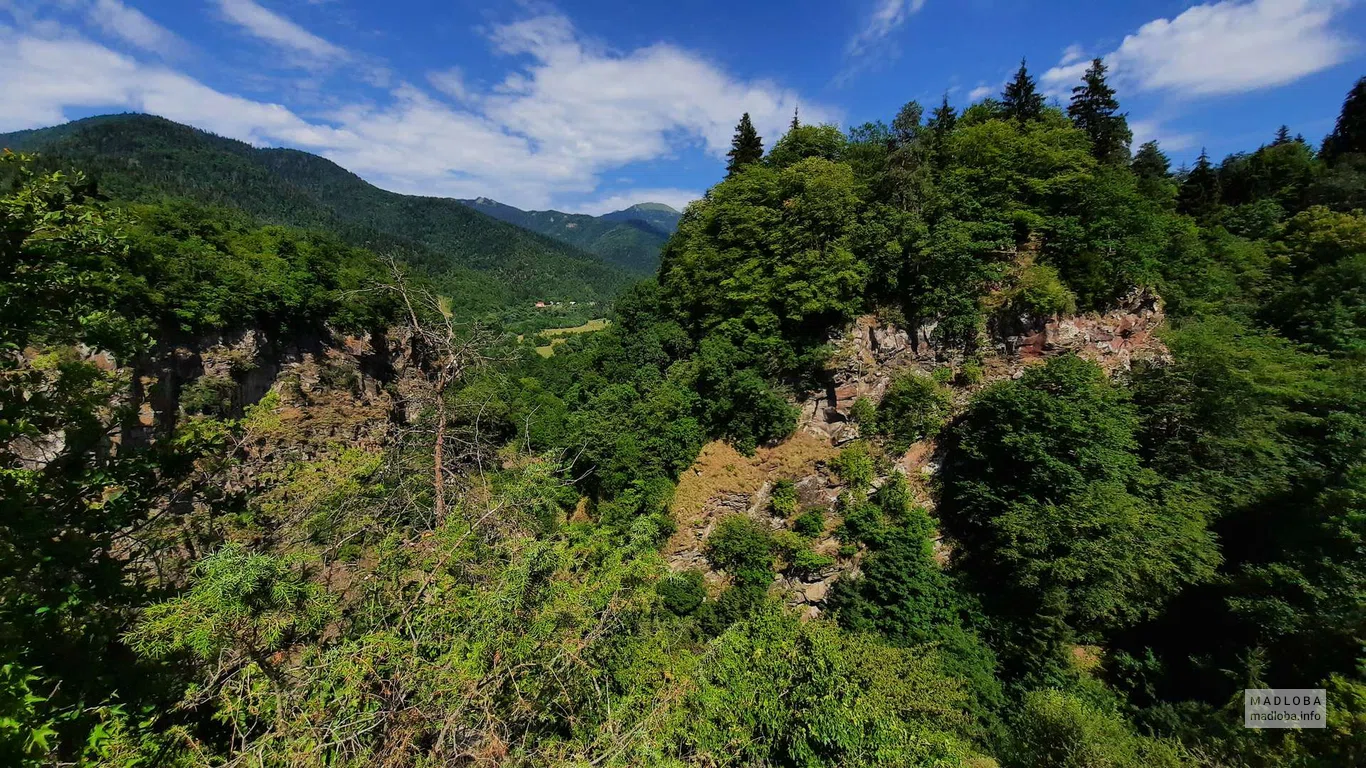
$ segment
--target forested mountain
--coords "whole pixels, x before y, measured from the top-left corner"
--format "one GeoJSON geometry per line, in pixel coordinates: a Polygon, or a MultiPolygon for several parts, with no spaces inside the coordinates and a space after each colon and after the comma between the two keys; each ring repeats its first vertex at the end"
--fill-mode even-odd
{"type": "Polygon", "coordinates": [[[485,214],[573,245],[629,270],[651,274],[658,268],[660,250],[676,228],[681,214],[667,205],[655,203],[645,203],[597,217],[553,211],[524,211],[487,198],[478,198],[459,201],[485,214]]]}
{"type": "MultiPolygon", "coordinates": [[[[685,212],[656,273],[615,298],[607,325],[536,353],[537,339],[452,319],[438,285],[326,234],[256,222],[245,213],[181,201],[114,205],[60,161],[5,155],[0,224],[0,764],[284,768],[499,766],[726,768],[1335,768],[1366,765],[1366,126],[1366,78],[1354,88],[1321,150],[1283,129],[1258,148],[1175,173],[1158,144],[1136,148],[1102,61],[1093,61],[1065,110],[1047,105],[1023,63],[1000,98],[927,110],[912,100],[885,124],[793,126],[767,149],[744,115],[724,177],[685,212]],[[1324,689],[1323,728],[1244,728],[1245,689],[1324,689]]],[[[137,180],[105,169],[106,187],[137,180]]]]}
{"type": "Polygon", "coordinates": [[[127,114],[91,118],[52,128],[0,135],[0,147],[41,154],[43,166],[83,168],[104,194],[118,200],[154,202],[168,196],[239,209],[260,221],[334,233],[347,243],[399,257],[439,281],[456,311],[467,316],[516,302],[525,303],[540,299],[606,300],[633,279],[624,270],[580,250],[475,213],[455,200],[404,195],[383,191],[324,158],[292,149],[260,149],[149,115],[127,114]]]}

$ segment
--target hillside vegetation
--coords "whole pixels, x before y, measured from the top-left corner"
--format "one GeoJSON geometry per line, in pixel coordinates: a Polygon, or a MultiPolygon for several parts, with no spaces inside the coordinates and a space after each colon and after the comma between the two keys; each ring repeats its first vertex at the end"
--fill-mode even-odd
{"type": "Polygon", "coordinates": [[[472,208],[495,218],[573,245],[631,271],[652,274],[658,269],[660,251],[677,226],[681,214],[666,205],[645,203],[597,217],[553,211],[525,211],[485,198],[461,201],[472,208]]]}
{"type": "Polygon", "coordinates": [[[461,316],[471,316],[514,303],[527,303],[542,299],[607,300],[633,279],[627,272],[581,250],[481,215],[454,200],[394,194],[373,186],[328,160],[293,149],[261,149],[152,116],[131,114],[91,118],[48,129],[0,135],[0,147],[41,154],[45,168],[82,168],[105,195],[120,200],[154,203],[170,196],[240,210],[263,222],[331,232],[349,244],[398,257],[437,281],[461,316]]]}
{"type": "Polygon", "coordinates": [[[1256,150],[1174,173],[1156,143],[1131,151],[1128,125],[1096,59],[1065,110],[1048,107],[1023,64],[1002,95],[966,107],[905,105],[889,124],[794,126],[765,150],[747,115],[739,123],[726,177],[685,211],[657,273],[615,298],[605,327],[566,335],[547,358],[527,339],[453,319],[426,278],[333,238],[181,202],[114,207],[77,171],[10,155],[0,226],[0,764],[22,766],[585,766],[1027,768],[1320,768],[1366,764],[1366,78],[1348,95],[1335,131],[1319,150],[1284,129],[1256,150]],[[1244,729],[1244,688],[1325,688],[1324,729],[1244,729]]]}

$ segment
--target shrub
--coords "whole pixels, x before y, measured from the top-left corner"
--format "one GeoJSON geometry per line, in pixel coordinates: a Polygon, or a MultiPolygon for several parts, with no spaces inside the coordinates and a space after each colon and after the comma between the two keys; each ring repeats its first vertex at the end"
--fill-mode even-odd
{"type": "Polygon", "coordinates": [[[878,410],[879,431],[888,436],[894,450],[903,451],[916,441],[934,436],[946,422],[951,403],[949,394],[936,380],[909,372],[893,380],[878,410]]]}
{"type": "Polygon", "coordinates": [[[810,575],[820,571],[834,564],[835,560],[828,556],[819,554],[808,548],[796,552],[791,560],[789,571],[797,575],[810,575]]]}
{"type": "Polygon", "coordinates": [[[984,371],[979,361],[975,360],[968,360],[963,363],[959,370],[954,382],[960,386],[971,386],[979,384],[984,380],[984,371]]]}
{"type": "Polygon", "coordinates": [[[1076,296],[1063,283],[1057,270],[1050,266],[1039,264],[1029,264],[1019,272],[1017,283],[1010,292],[1007,307],[1012,313],[1039,318],[1044,318],[1075,313],[1077,308],[1076,296]]]}
{"type": "Polygon", "coordinates": [[[1138,735],[1117,711],[1094,703],[1070,692],[1058,690],[1030,691],[1025,697],[1023,709],[1017,721],[1010,765],[1029,766],[1033,768],[1175,768],[1183,764],[1175,745],[1138,735]]]}
{"type": "Polygon", "coordinates": [[[866,397],[858,397],[850,408],[850,420],[862,427],[875,428],[876,424],[877,406],[872,400],[866,397]]]}
{"type": "Polygon", "coordinates": [[[709,559],[717,568],[738,572],[743,570],[771,568],[774,543],[770,532],[748,517],[737,515],[724,519],[707,539],[707,554],[709,559]]]}
{"type": "Polygon", "coordinates": [[[822,510],[815,508],[802,513],[794,522],[794,530],[800,535],[812,538],[820,535],[825,530],[825,517],[822,510]]]}
{"type": "Polygon", "coordinates": [[[181,393],[180,403],[185,413],[192,415],[207,415],[219,417],[228,416],[231,412],[237,384],[230,378],[218,376],[204,375],[188,386],[181,393]]]}
{"type": "Polygon", "coordinates": [[[875,475],[875,468],[873,460],[866,447],[861,443],[853,443],[842,450],[840,454],[832,461],[831,466],[842,481],[852,489],[858,491],[864,490],[873,482],[875,475]]]}
{"type": "Polygon", "coordinates": [[[660,581],[656,588],[665,608],[675,614],[682,616],[692,614],[701,606],[706,596],[703,575],[700,571],[694,569],[671,575],[660,581]]]}
{"type": "Polygon", "coordinates": [[[781,480],[776,483],[772,491],[770,501],[770,509],[775,516],[786,518],[790,516],[796,511],[797,497],[795,486],[791,480],[781,480]]]}

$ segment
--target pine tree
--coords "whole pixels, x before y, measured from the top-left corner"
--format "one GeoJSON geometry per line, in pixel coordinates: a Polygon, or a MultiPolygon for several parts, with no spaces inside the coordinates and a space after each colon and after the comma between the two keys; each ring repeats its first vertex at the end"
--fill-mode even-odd
{"type": "Polygon", "coordinates": [[[795,130],[800,127],[799,116],[799,105],[794,106],[794,112],[792,120],[790,126],[790,130],[795,130]]]}
{"type": "Polygon", "coordinates": [[[731,149],[728,153],[729,160],[727,168],[727,176],[732,175],[744,167],[760,160],[763,155],[762,139],[757,133],[752,123],[750,116],[746,111],[737,125],[731,149]]]}
{"type": "Polygon", "coordinates": [[[1218,176],[1206,152],[1203,149],[1195,167],[1188,173],[1181,186],[1179,193],[1177,210],[1199,220],[1206,220],[1219,209],[1221,193],[1218,176]]]}
{"type": "Polygon", "coordinates": [[[1132,137],[1125,115],[1119,113],[1114,89],[1109,86],[1105,78],[1107,70],[1101,58],[1095,58],[1084,76],[1082,85],[1073,88],[1068,113],[1074,124],[1088,135],[1092,142],[1094,155],[1099,161],[1119,164],[1128,162],[1132,137]]]}
{"type": "Polygon", "coordinates": [[[1170,173],[1170,160],[1160,149],[1156,141],[1150,141],[1141,145],[1139,149],[1135,154],[1130,167],[1138,178],[1148,180],[1166,179],[1170,173]]]}
{"type": "Polygon", "coordinates": [[[1042,114],[1044,106],[1044,96],[1038,92],[1034,78],[1028,74],[1026,61],[1022,59],[1020,67],[1012,81],[1007,84],[1002,95],[1002,104],[1006,115],[1020,122],[1037,120],[1042,114]]]}
{"type": "Polygon", "coordinates": [[[945,94],[941,104],[932,114],[926,125],[931,148],[931,159],[936,169],[943,169],[947,155],[947,145],[949,136],[955,128],[957,121],[957,113],[949,102],[947,93],[945,94]]]}
{"type": "Polygon", "coordinates": [[[1287,125],[1281,125],[1278,129],[1271,146],[1279,146],[1290,143],[1292,139],[1287,125]]]}
{"type": "Polygon", "coordinates": [[[957,120],[957,114],[955,110],[950,104],[947,92],[943,97],[941,105],[933,112],[927,125],[937,140],[941,140],[955,128],[957,120]]]}
{"type": "Polygon", "coordinates": [[[1160,149],[1156,141],[1144,142],[1135,154],[1130,167],[1137,178],[1139,191],[1149,199],[1161,203],[1165,206],[1170,205],[1176,193],[1176,187],[1170,177],[1170,160],[1160,149]]]}
{"type": "Polygon", "coordinates": [[[1334,130],[1324,140],[1321,156],[1330,163],[1347,154],[1359,153],[1366,154],[1366,77],[1359,79],[1346,98],[1334,130]]]}

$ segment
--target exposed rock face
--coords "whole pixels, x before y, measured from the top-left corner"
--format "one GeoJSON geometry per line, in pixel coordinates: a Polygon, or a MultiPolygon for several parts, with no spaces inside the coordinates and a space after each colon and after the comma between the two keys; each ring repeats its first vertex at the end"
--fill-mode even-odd
{"type": "MultiPolygon", "coordinates": [[[[808,619],[824,612],[835,582],[859,575],[863,550],[850,554],[832,534],[840,522],[838,497],[845,489],[824,464],[840,447],[859,438],[859,427],[850,418],[852,405],[861,397],[880,403],[894,376],[908,370],[928,375],[945,366],[961,363],[961,352],[940,349],[935,340],[933,323],[909,330],[882,323],[873,315],[861,317],[836,340],[827,389],[800,400],[799,432],[783,444],[761,450],[755,458],[742,457],[722,444],[710,444],[680,484],[674,515],[679,529],[665,550],[672,570],[695,568],[704,572],[714,594],[729,582],[726,574],[712,571],[704,555],[707,537],[722,517],[743,513],[776,530],[791,528],[792,522],[768,514],[769,491],[778,479],[794,480],[799,510],[820,509],[826,513],[827,529],[811,542],[814,553],[832,558],[833,564],[817,573],[777,577],[771,590],[808,619]],[[788,453],[799,455],[800,460],[774,460],[788,453]],[[805,454],[793,449],[804,445],[805,454]]],[[[1137,359],[1167,357],[1167,350],[1154,333],[1165,319],[1159,300],[1138,291],[1109,312],[1038,321],[1023,317],[978,355],[983,374],[979,383],[953,387],[956,408],[964,406],[974,391],[993,382],[1021,376],[1027,367],[1061,354],[1074,353],[1094,361],[1109,371],[1127,370],[1137,359]]],[[[915,502],[932,511],[935,504],[928,488],[941,463],[934,440],[916,442],[901,456],[889,456],[891,471],[905,475],[915,502]]],[[[942,565],[947,565],[953,552],[938,535],[933,542],[933,556],[942,565]]]]}
{"type": "MultiPolygon", "coordinates": [[[[1135,291],[1113,310],[1036,322],[1024,317],[1016,326],[1026,331],[994,340],[995,346],[981,354],[986,383],[1004,378],[1018,378],[1028,365],[1069,352],[1097,362],[1108,371],[1128,370],[1136,359],[1167,358],[1167,350],[1154,333],[1166,318],[1158,299],[1144,291],[1135,291]]],[[[850,408],[859,397],[880,401],[894,375],[906,369],[918,369],[925,374],[952,362],[959,353],[940,349],[934,339],[934,323],[909,331],[881,323],[873,314],[858,318],[850,330],[835,341],[838,350],[830,366],[830,383],[825,390],[801,401],[800,429],[842,445],[858,438],[858,426],[849,420],[850,408]]]]}
{"type": "Polygon", "coordinates": [[[1027,335],[1007,337],[1001,346],[1001,352],[1026,362],[1070,352],[1094,361],[1111,372],[1129,369],[1134,361],[1149,358],[1167,358],[1167,349],[1153,334],[1166,318],[1160,303],[1155,296],[1142,291],[1136,291],[1121,302],[1119,307],[1103,314],[1089,314],[1049,320],[1041,329],[1027,335]]]}
{"type": "Polygon", "coordinates": [[[336,388],[339,383],[348,385],[357,400],[371,406],[379,401],[400,409],[403,420],[417,417],[415,411],[409,414],[401,396],[398,403],[384,391],[392,384],[401,389],[405,378],[413,378],[414,370],[407,330],[354,336],[328,334],[273,341],[257,330],[204,338],[164,350],[155,357],[135,362],[132,398],[136,418],[123,428],[123,441],[148,442],[170,433],[181,415],[182,396],[188,388],[202,382],[222,386],[230,402],[229,415],[239,418],[247,407],[261,400],[270,390],[286,387],[304,396],[336,388]]]}

